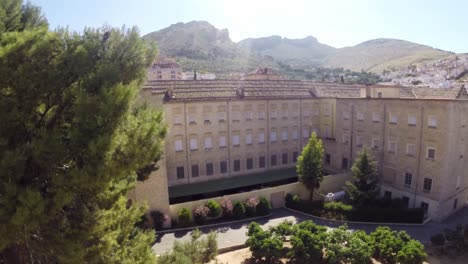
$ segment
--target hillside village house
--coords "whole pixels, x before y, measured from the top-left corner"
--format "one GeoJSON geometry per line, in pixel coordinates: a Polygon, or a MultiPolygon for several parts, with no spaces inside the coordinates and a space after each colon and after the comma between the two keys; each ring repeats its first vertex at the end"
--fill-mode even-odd
{"type": "Polygon", "coordinates": [[[180,65],[176,63],[174,59],[163,57],[158,57],[148,70],[147,77],[149,82],[150,81],[175,80],[179,80],[183,78],[183,73],[182,69],[180,65]]]}
{"type": "Polygon", "coordinates": [[[468,96],[465,88],[437,89],[373,85],[369,86],[287,80],[215,80],[210,81],[149,81],[143,88],[142,97],[155,107],[164,111],[164,119],[168,127],[168,133],[165,143],[165,157],[161,162],[161,167],[148,181],[139,184],[130,196],[137,200],[148,199],[149,207],[167,212],[171,200],[181,186],[195,195],[202,190],[195,184],[210,183],[212,187],[227,188],[221,183],[224,179],[235,177],[241,179],[284,180],[296,177],[294,169],[298,155],[313,131],[323,140],[325,151],[324,162],[326,170],[333,173],[349,170],[358,152],[365,148],[369,149],[378,162],[380,174],[381,196],[400,198],[410,207],[422,207],[433,220],[440,221],[464,206],[468,199],[468,146],[464,139],[468,140],[468,96]]]}

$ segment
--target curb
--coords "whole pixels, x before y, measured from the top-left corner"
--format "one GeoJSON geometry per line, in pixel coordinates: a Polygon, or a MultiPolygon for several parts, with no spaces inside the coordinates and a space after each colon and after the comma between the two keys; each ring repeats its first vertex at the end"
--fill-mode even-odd
{"type": "Polygon", "coordinates": [[[203,228],[232,224],[238,223],[246,221],[250,221],[259,219],[266,218],[270,217],[272,215],[271,213],[269,214],[264,216],[260,216],[251,218],[237,220],[224,222],[211,224],[205,225],[194,226],[190,227],[173,229],[169,229],[156,231],[156,233],[157,235],[162,234],[175,232],[182,231],[192,230],[196,228],[200,229],[203,228]]]}
{"type": "Polygon", "coordinates": [[[249,247],[244,243],[245,244],[240,244],[227,247],[221,248],[218,249],[218,254],[221,254],[237,250],[249,247]]]}
{"type": "Polygon", "coordinates": [[[427,224],[427,223],[432,220],[430,218],[426,219],[423,223],[419,224],[413,223],[395,223],[375,222],[367,222],[349,221],[337,220],[329,219],[321,217],[306,213],[293,209],[286,207],[284,207],[284,209],[304,215],[314,218],[326,221],[329,221],[337,223],[352,224],[361,224],[378,225],[382,225],[403,226],[423,226],[427,224]]]}

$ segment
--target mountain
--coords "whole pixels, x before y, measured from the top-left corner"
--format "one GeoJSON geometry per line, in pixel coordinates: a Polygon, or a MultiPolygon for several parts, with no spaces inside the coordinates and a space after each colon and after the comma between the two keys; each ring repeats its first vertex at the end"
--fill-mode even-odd
{"type": "Polygon", "coordinates": [[[291,64],[302,64],[319,65],[326,56],[334,53],[336,49],[327,45],[319,43],[315,37],[311,36],[301,39],[290,39],[279,36],[269,36],[271,37],[255,38],[251,38],[245,39],[237,43],[245,50],[264,56],[270,56],[278,60],[291,64]]]}
{"type": "Polygon", "coordinates": [[[193,21],[186,23],[178,23],[143,36],[148,40],[156,41],[161,55],[175,57],[185,70],[211,71],[224,78],[231,73],[250,71],[260,65],[272,68],[284,75],[295,74],[290,78],[307,78],[317,67],[334,68],[342,68],[358,72],[363,70],[380,74],[385,70],[403,68],[419,63],[441,59],[454,54],[427,46],[403,40],[382,38],[367,41],[351,47],[335,48],[321,43],[315,38],[311,36],[301,39],[290,39],[279,36],[274,36],[258,38],[249,38],[236,43],[231,40],[227,29],[218,29],[206,21],[193,21]]]}
{"type": "Polygon", "coordinates": [[[341,67],[353,70],[363,70],[381,73],[384,69],[391,67],[397,67],[406,66],[410,64],[430,60],[437,59],[451,54],[450,52],[439,50],[428,46],[397,39],[388,39],[383,38],[366,41],[355,46],[337,49],[335,53],[326,57],[322,64],[325,67],[341,67]]]}

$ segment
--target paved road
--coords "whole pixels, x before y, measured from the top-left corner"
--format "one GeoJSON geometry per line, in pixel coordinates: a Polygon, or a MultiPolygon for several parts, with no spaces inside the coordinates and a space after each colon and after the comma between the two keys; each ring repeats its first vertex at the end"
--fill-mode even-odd
{"type": "MultiPolygon", "coordinates": [[[[453,215],[448,219],[441,223],[437,223],[431,222],[423,226],[397,225],[391,225],[392,230],[404,230],[414,238],[424,243],[429,242],[430,236],[441,231],[445,228],[453,228],[458,224],[468,224],[468,207],[466,207],[453,215]]],[[[221,248],[241,244],[245,242],[247,238],[246,234],[248,225],[251,221],[247,220],[239,223],[231,224],[221,224],[215,227],[202,228],[200,229],[204,234],[208,233],[214,229],[218,234],[218,247],[221,248]]],[[[265,228],[276,225],[285,220],[289,220],[296,223],[307,220],[312,220],[318,224],[333,228],[342,225],[337,223],[308,216],[285,209],[274,209],[269,217],[263,219],[255,220],[265,228]]],[[[186,241],[190,240],[191,231],[179,231],[179,232],[159,234],[156,243],[152,248],[156,254],[161,254],[171,249],[174,241],[186,241]]],[[[371,232],[379,225],[371,224],[348,224],[348,228],[352,230],[363,230],[367,232],[371,232]]]]}

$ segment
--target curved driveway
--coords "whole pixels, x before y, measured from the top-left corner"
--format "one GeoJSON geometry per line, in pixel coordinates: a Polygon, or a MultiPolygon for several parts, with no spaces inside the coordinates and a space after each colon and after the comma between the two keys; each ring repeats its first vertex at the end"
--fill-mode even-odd
{"type": "MultiPolygon", "coordinates": [[[[453,228],[458,224],[468,224],[468,207],[465,207],[445,221],[441,223],[430,222],[425,225],[389,225],[394,230],[403,230],[416,239],[424,243],[428,243],[431,235],[443,231],[444,228],[453,228]]],[[[213,227],[201,228],[200,230],[205,234],[214,229],[218,235],[218,247],[223,248],[236,245],[243,244],[246,240],[247,225],[252,221],[247,220],[238,223],[230,224],[220,224],[213,227]]],[[[332,221],[324,220],[285,209],[274,209],[270,217],[254,220],[265,228],[276,225],[285,220],[289,220],[296,223],[307,220],[313,220],[315,223],[332,228],[339,226],[342,223],[337,223],[332,221]]],[[[152,247],[154,252],[159,255],[171,249],[173,242],[177,240],[182,241],[186,241],[190,240],[191,231],[178,231],[176,232],[164,233],[158,234],[158,238],[155,245],[152,247]]],[[[373,231],[378,225],[374,224],[348,224],[348,228],[352,230],[363,230],[369,233],[373,231]]]]}

